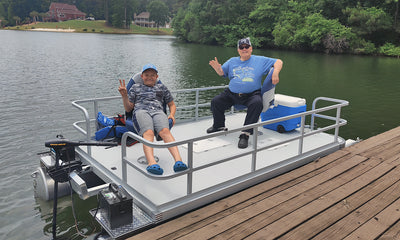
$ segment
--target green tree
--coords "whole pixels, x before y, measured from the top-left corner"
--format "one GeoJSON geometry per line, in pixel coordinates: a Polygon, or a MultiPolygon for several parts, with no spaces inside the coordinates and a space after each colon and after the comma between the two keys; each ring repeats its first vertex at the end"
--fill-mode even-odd
{"type": "Polygon", "coordinates": [[[18,16],[14,16],[13,19],[15,21],[15,25],[19,25],[21,20],[22,19],[18,16]]]}
{"type": "Polygon", "coordinates": [[[316,13],[306,17],[305,26],[296,33],[299,40],[302,39],[303,42],[309,41],[311,47],[316,50],[320,51],[324,51],[328,53],[341,53],[347,51],[350,46],[355,38],[355,34],[351,32],[351,29],[340,24],[338,20],[331,20],[324,18],[320,13],[316,13]]]}
{"type": "Polygon", "coordinates": [[[183,2],[178,2],[187,7],[178,11],[178,19],[173,20],[174,34],[184,41],[211,44],[218,44],[228,46],[235,46],[238,38],[245,36],[249,36],[248,32],[253,32],[253,28],[251,23],[247,17],[253,8],[254,4],[249,0],[238,1],[230,0],[221,0],[217,1],[207,0],[191,0],[189,3],[183,2]],[[175,31],[177,27],[179,30],[175,31]]]}
{"type": "MultiPolygon", "coordinates": [[[[305,2],[289,1],[286,5],[278,14],[279,15],[275,21],[277,22],[273,26],[272,37],[274,44],[278,46],[283,48],[296,49],[311,49],[310,43],[300,38],[299,34],[301,29],[305,29],[306,23],[306,17],[313,13],[314,13],[313,8],[312,2],[305,2]]],[[[303,33],[303,38],[308,34],[303,33]]]]}
{"type": "Polygon", "coordinates": [[[187,38],[185,29],[183,28],[184,23],[183,21],[185,17],[185,11],[181,8],[180,8],[173,19],[171,24],[174,29],[174,33],[180,40],[184,40],[187,38]]]}
{"type": "Polygon", "coordinates": [[[40,14],[36,11],[32,11],[30,14],[30,16],[33,20],[34,24],[35,22],[36,24],[37,18],[39,15],[40,14]]]}
{"type": "Polygon", "coordinates": [[[159,0],[155,0],[155,1],[150,2],[148,6],[147,5],[147,9],[150,14],[150,20],[154,21],[156,23],[157,27],[157,31],[159,31],[159,27],[163,25],[167,22],[169,21],[169,9],[167,5],[163,2],[159,0]]]}
{"type": "Polygon", "coordinates": [[[386,44],[380,47],[379,52],[384,55],[388,56],[392,56],[395,57],[400,58],[400,47],[396,47],[396,46],[390,43],[386,43],[386,44]]]}
{"type": "Polygon", "coordinates": [[[75,3],[79,10],[86,13],[88,15],[86,16],[91,16],[95,18],[96,19],[105,19],[104,13],[105,11],[104,10],[105,0],[85,0],[83,1],[77,2],[75,3]]]}
{"type": "Polygon", "coordinates": [[[49,11],[50,3],[51,5],[51,0],[41,0],[40,3],[39,9],[33,9],[40,12],[47,12],[49,11]]]}
{"type": "Polygon", "coordinates": [[[4,8],[5,4],[0,1],[0,17],[6,18],[5,17],[7,16],[7,12],[5,6],[4,8]]]}
{"type": "Polygon", "coordinates": [[[120,28],[129,28],[129,26],[132,21],[134,9],[136,4],[135,0],[114,0],[112,1],[108,1],[108,13],[106,13],[110,16],[109,18],[109,22],[112,26],[120,28]]]}
{"type": "Polygon", "coordinates": [[[348,17],[347,22],[353,29],[356,33],[362,35],[366,35],[371,34],[378,31],[391,29],[392,23],[390,16],[381,9],[374,7],[368,8],[364,8],[359,6],[355,8],[346,8],[344,11],[348,17]]]}
{"type": "Polygon", "coordinates": [[[339,0],[341,1],[335,0],[315,0],[314,8],[320,11],[323,16],[328,19],[338,19],[341,23],[345,22],[346,17],[344,13],[343,15],[342,9],[344,9],[347,7],[355,7],[357,3],[357,1],[351,0],[339,0]]]}
{"type": "Polygon", "coordinates": [[[397,31],[398,22],[399,6],[399,0],[394,0],[391,2],[394,2],[395,6],[394,22],[394,27],[397,31]]]}
{"type": "Polygon", "coordinates": [[[393,26],[392,18],[385,12],[381,9],[374,7],[366,8],[359,5],[355,8],[347,8],[343,11],[348,17],[347,21],[347,25],[352,28],[355,33],[364,39],[369,40],[376,43],[380,45],[387,41],[389,35],[391,35],[391,31],[393,26]]]}
{"type": "Polygon", "coordinates": [[[104,0],[104,17],[107,24],[110,24],[111,23],[109,17],[109,0],[104,0]]]}
{"type": "Polygon", "coordinates": [[[125,19],[124,16],[125,16],[124,12],[125,12],[124,4],[124,0],[114,0],[111,2],[109,2],[111,6],[110,6],[109,10],[110,9],[109,13],[110,15],[110,22],[112,26],[120,28],[123,28],[125,19]]]}
{"type": "Polygon", "coordinates": [[[255,37],[261,41],[262,45],[267,46],[272,46],[274,43],[274,38],[272,32],[275,26],[279,21],[281,15],[288,11],[288,1],[284,0],[265,0],[263,1],[259,1],[255,9],[251,12],[249,16],[253,23],[253,25],[256,31],[256,35],[255,37]]]}
{"type": "Polygon", "coordinates": [[[39,15],[42,19],[42,22],[44,22],[47,16],[47,12],[41,12],[43,13],[39,13],[39,15]]]}
{"type": "Polygon", "coordinates": [[[275,39],[275,44],[281,47],[293,49],[308,49],[316,51],[323,51],[329,53],[339,53],[347,51],[353,43],[356,35],[350,31],[352,30],[340,24],[338,20],[330,20],[325,18],[319,13],[315,13],[305,17],[303,17],[296,13],[292,12],[291,16],[287,15],[287,19],[281,23],[277,24],[277,25],[273,32],[275,39]]]}

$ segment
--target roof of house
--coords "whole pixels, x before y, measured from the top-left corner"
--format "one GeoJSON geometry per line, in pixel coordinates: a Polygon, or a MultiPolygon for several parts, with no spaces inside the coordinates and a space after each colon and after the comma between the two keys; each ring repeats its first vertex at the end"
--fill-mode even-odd
{"type": "Polygon", "coordinates": [[[149,18],[150,17],[150,13],[148,12],[144,12],[140,13],[140,14],[135,17],[137,18],[149,18]]]}
{"type": "Polygon", "coordinates": [[[53,8],[58,10],[59,11],[63,12],[65,14],[85,15],[87,14],[85,13],[84,13],[78,10],[78,9],[75,5],[71,5],[63,3],[56,3],[52,2],[49,9],[53,9],[53,8]]]}

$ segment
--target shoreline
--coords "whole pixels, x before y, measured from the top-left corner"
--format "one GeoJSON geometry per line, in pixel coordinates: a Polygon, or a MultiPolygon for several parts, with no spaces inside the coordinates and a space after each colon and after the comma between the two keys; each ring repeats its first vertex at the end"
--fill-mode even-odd
{"type": "Polygon", "coordinates": [[[33,31],[39,31],[54,32],[74,32],[77,30],[73,29],[64,29],[56,28],[58,29],[48,28],[35,28],[33,29],[28,29],[26,30],[33,31]]]}
{"type": "Polygon", "coordinates": [[[167,29],[147,28],[134,25],[134,24],[127,29],[123,29],[114,27],[106,24],[104,20],[89,21],[77,20],[70,20],[62,22],[39,22],[27,24],[16,26],[10,26],[2,28],[1,30],[25,30],[43,32],[55,32],[78,33],[101,33],[124,34],[136,34],[159,35],[172,35],[172,29],[167,29]]]}

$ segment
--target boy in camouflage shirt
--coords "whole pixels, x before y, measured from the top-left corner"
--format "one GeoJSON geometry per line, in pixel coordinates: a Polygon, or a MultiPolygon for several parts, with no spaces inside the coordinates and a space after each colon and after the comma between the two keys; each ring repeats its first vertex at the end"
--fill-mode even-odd
{"type": "MultiPolygon", "coordinates": [[[[157,68],[152,64],[146,64],[143,68],[141,76],[143,80],[143,84],[137,83],[132,86],[129,91],[126,89],[125,80],[120,80],[120,85],[118,89],[122,97],[125,110],[129,112],[133,110],[132,119],[133,125],[139,135],[140,135],[145,139],[152,142],[154,141],[155,132],[167,143],[175,140],[169,129],[168,119],[172,119],[174,125],[175,123],[175,119],[176,107],[171,94],[167,87],[161,83],[157,82],[158,74],[157,68]],[[166,102],[171,113],[167,116],[163,110],[163,102],[166,102]]],[[[144,153],[148,163],[147,171],[153,174],[159,175],[163,175],[163,170],[157,163],[154,157],[154,152],[153,148],[143,144],[144,153]]],[[[175,160],[174,171],[177,172],[187,169],[186,164],[182,162],[182,159],[176,146],[168,148],[174,159],[175,160]]]]}

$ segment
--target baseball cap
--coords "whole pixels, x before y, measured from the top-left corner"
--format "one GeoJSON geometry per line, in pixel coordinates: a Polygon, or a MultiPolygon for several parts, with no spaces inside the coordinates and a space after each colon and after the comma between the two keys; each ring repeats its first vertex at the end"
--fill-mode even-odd
{"type": "Polygon", "coordinates": [[[154,65],[150,63],[145,65],[144,64],[142,71],[142,73],[149,69],[153,69],[154,70],[158,73],[158,71],[155,65],[154,65]]]}
{"type": "Polygon", "coordinates": [[[238,46],[237,44],[238,47],[243,44],[245,44],[251,46],[250,38],[248,37],[246,38],[240,39],[238,42],[238,46]]]}

